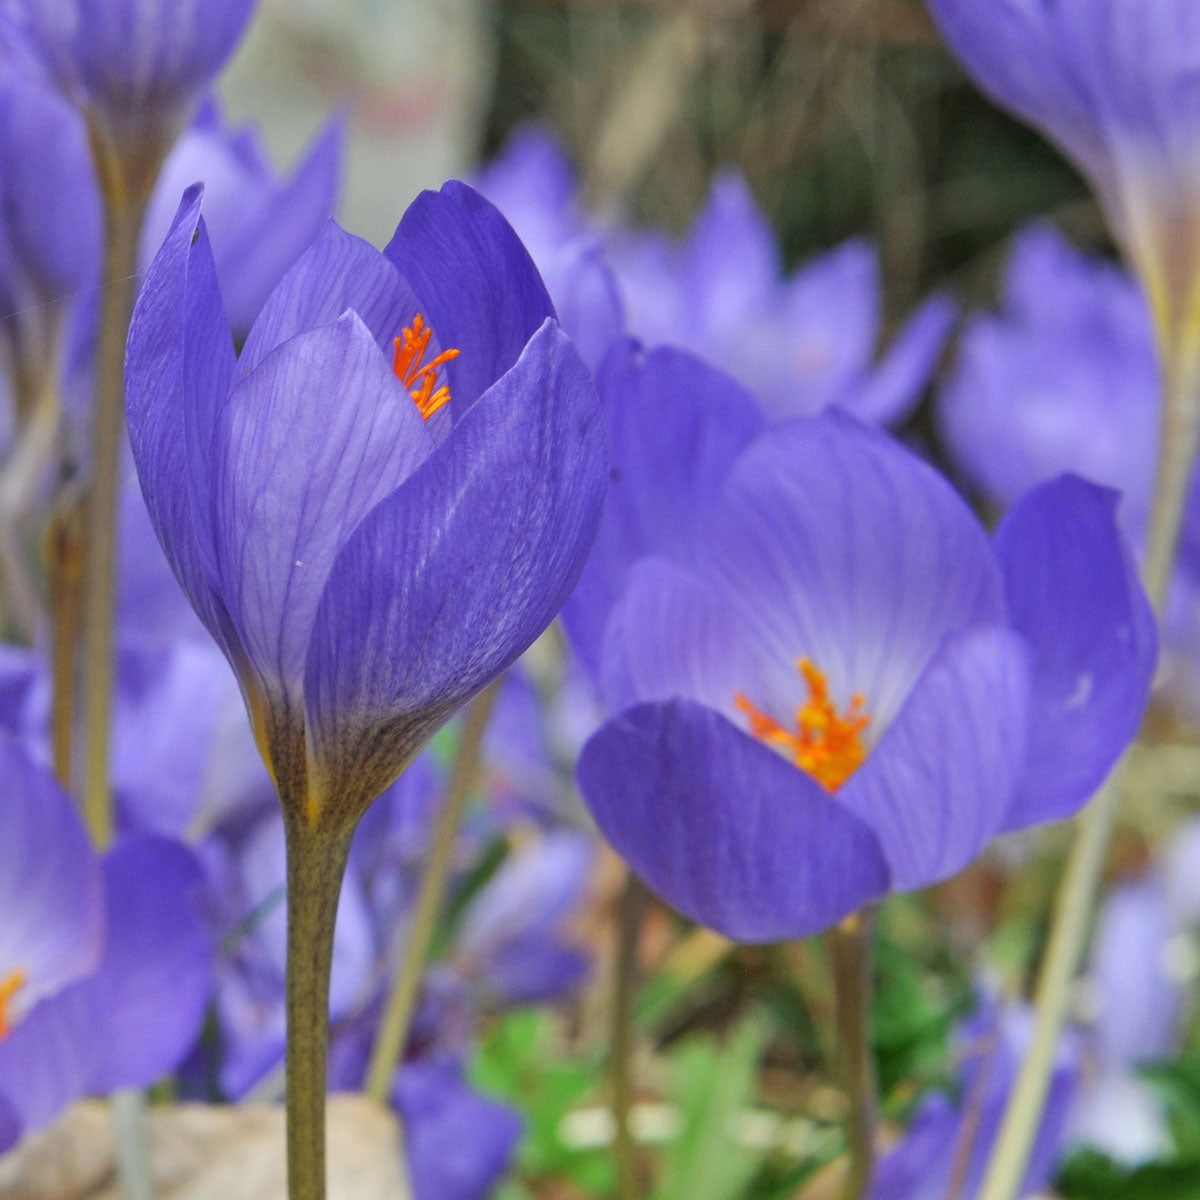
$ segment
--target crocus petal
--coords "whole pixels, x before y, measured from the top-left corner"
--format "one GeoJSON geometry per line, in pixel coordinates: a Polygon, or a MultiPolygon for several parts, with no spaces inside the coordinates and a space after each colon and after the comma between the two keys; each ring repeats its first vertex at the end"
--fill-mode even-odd
{"type": "Polygon", "coordinates": [[[43,1000],[0,1041],[0,1096],[8,1105],[19,1122],[23,1134],[47,1125],[68,1104],[88,1091],[91,1055],[94,1049],[93,1008],[85,982],[77,982],[43,1000]]]}
{"type": "Polygon", "coordinates": [[[299,333],[334,322],[348,309],[355,311],[391,362],[392,341],[420,310],[420,304],[406,280],[374,247],[328,220],[312,245],[298,258],[271,293],[250,330],[238,362],[243,374],[252,371],[280,344],[299,333]]]}
{"type": "Polygon", "coordinates": [[[613,712],[640,702],[684,697],[733,716],[735,693],[757,696],[763,687],[754,654],[738,623],[730,618],[728,605],[720,591],[708,585],[701,576],[667,559],[651,557],[638,562],[629,575],[625,592],[610,614],[604,644],[603,694],[613,712]]]}
{"type": "Polygon", "coordinates": [[[791,713],[797,701],[796,659],[803,654],[827,676],[831,695],[843,703],[859,692],[872,719],[866,735],[873,740],[883,732],[946,637],[976,624],[1003,623],[1001,578],[982,526],[943,477],[887,436],[836,412],[813,418],[797,418],[751,444],[729,473],[714,524],[715,548],[731,614],[760,645],[759,661],[775,671],[766,694],[749,698],[770,713],[791,713]]]}
{"type": "Polygon", "coordinates": [[[454,400],[451,409],[455,420],[517,361],[533,334],[554,311],[546,289],[527,251],[500,212],[470,187],[458,181],[448,181],[439,192],[425,191],[409,206],[384,252],[421,297],[423,315],[435,330],[443,346],[458,348],[462,354],[445,369],[454,400]],[[497,305],[496,296],[505,296],[505,304],[497,305]]]}
{"type": "Polygon", "coordinates": [[[1033,700],[1029,754],[1022,783],[1005,824],[1007,829],[1070,815],[1097,788],[1138,727],[1150,691],[1157,649],[1154,619],[1129,552],[1114,522],[1118,495],[1073,476],[1063,476],[1032,491],[1008,513],[995,535],[996,553],[1003,570],[1012,626],[1027,639],[1033,651],[1033,700]]]}
{"type": "Polygon", "coordinates": [[[863,765],[841,788],[837,797],[875,831],[883,847],[896,889],[909,889],[933,883],[963,868],[1001,828],[1023,760],[1027,736],[1029,673],[1027,650],[1020,638],[1004,629],[968,633],[948,643],[926,670],[903,707],[863,765]]]}
{"type": "Polygon", "coordinates": [[[931,297],[913,314],[896,336],[880,363],[858,387],[852,387],[838,402],[840,406],[860,419],[873,424],[896,425],[909,415],[934,369],[957,315],[956,305],[948,296],[939,294],[931,297]]]}
{"type": "Polygon", "coordinates": [[[522,1128],[519,1113],[466,1087],[457,1071],[441,1063],[407,1063],[398,1074],[392,1096],[402,1119],[405,1133],[405,1154],[415,1200],[480,1200],[489,1195],[510,1161],[522,1128]]]}
{"type": "Polygon", "coordinates": [[[236,330],[248,330],[272,290],[302,250],[317,237],[324,222],[333,211],[337,197],[345,136],[344,121],[334,118],[314,140],[308,153],[287,181],[270,186],[253,212],[246,214],[235,236],[228,238],[228,248],[217,245],[217,260],[231,325],[236,330]]]}
{"type": "Polygon", "coordinates": [[[631,339],[614,344],[597,376],[597,388],[604,406],[609,436],[611,470],[605,512],[591,557],[562,615],[573,649],[594,681],[599,679],[601,646],[609,610],[623,591],[632,564],[644,555],[663,554],[686,561],[694,556],[708,529],[710,513],[723,480],[736,456],[767,424],[754,398],[729,377],[689,353],[664,347],[645,352],[631,339]]]}
{"type": "Polygon", "coordinates": [[[757,942],[799,937],[821,931],[885,892],[890,876],[874,832],[806,774],[711,710],[686,699],[634,707],[607,723],[585,746],[577,767],[577,780],[601,831],[633,869],[654,890],[685,915],[739,941],[757,942]]]}
{"type": "Polygon", "coordinates": [[[304,679],[312,756],[342,787],[364,772],[381,771],[369,784],[381,790],[449,713],[513,661],[550,622],[573,585],[595,534],[603,498],[605,449],[603,425],[591,377],[556,324],[547,321],[515,366],[474,406],[471,413],[407,483],[374,508],[345,543],[333,567],[316,615],[304,679]]]}
{"type": "Polygon", "coordinates": [[[17,1014],[93,968],[99,957],[104,928],[102,883],[98,863],[75,805],[45,769],[35,764],[13,738],[0,734],[0,778],[5,782],[0,810],[0,914],[0,980],[16,969],[25,971],[26,982],[14,997],[17,1014]]]}
{"type": "Polygon", "coordinates": [[[213,987],[213,946],[196,904],[196,892],[203,878],[199,862],[182,844],[156,837],[142,836],[126,840],[109,853],[104,862],[109,930],[100,967],[82,986],[89,991],[93,1012],[90,1035],[94,1040],[88,1090],[104,1093],[120,1087],[145,1087],[177,1067],[199,1035],[213,987]]]}
{"type": "Polygon", "coordinates": [[[1117,886],[1107,895],[1097,918],[1089,971],[1098,1003],[1095,1025],[1095,1052],[1104,1065],[1127,1069],[1141,1063],[1168,1056],[1178,1029],[1184,998],[1179,982],[1168,977],[1168,948],[1175,933],[1163,881],[1154,876],[1117,886]]]}
{"type": "Polygon", "coordinates": [[[199,213],[203,190],[196,188],[185,193],[176,220],[143,281],[131,321],[126,360],[126,411],[131,447],[149,514],[175,573],[204,624],[229,655],[234,644],[224,606],[210,585],[216,557],[209,522],[210,452],[218,408],[224,402],[235,368],[234,352],[217,284],[210,247],[199,213]]]}
{"type": "Polygon", "coordinates": [[[236,386],[223,413],[218,438],[228,447],[216,473],[218,567],[225,597],[250,662],[272,696],[293,693],[297,703],[312,622],[334,558],[351,531],[374,506],[404,481],[431,449],[431,439],[418,410],[356,313],[347,312],[332,324],[296,335],[270,354],[255,371],[236,386]]]}

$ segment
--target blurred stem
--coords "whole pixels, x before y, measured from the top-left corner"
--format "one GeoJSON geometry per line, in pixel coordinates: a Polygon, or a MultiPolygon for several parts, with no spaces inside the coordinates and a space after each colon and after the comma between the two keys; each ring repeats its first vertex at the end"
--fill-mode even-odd
{"type": "MultiPolygon", "coordinates": [[[[55,369],[60,357],[59,321],[52,321],[41,361],[35,366],[18,367],[14,387],[19,418],[17,441],[0,474],[0,589],[11,636],[18,636],[26,645],[34,644],[42,624],[42,607],[34,577],[24,558],[21,530],[36,502],[38,491],[54,461],[60,434],[61,410],[55,369]]],[[[5,620],[0,617],[0,630],[5,620]]]]}
{"type": "Polygon", "coordinates": [[[287,854],[286,1080],[288,1200],[325,1200],[325,1114],[330,980],[337,907],[353,829],[332,833],[311,827],[304,819],[286,818],[287,854]]]}
{"type": "Polygon", "coordinates": [[[52,758],[55,775],[66,790],[73,789],[73,747],[76,713],[77,681],[77,639],[82,623],[82,590],[83,538],[81,505],[73,485],[60,492],[52,512],[47,538],[49,564],[51,664],[52,686],[51,721],[52,758]]]}
{"type": "Polygon", "coordinates": [[[89,115],[88,130],[104,208],[104,251],[91,442],[91,480],[85,506],[85,550],[83,570],[84,620],[84,697],[86,752],[83,794],[85,818],[95,843],[102,848],[111,841],[113,824],[109,769],[110,712],[114,672],[114,627],[116,596],[117,503],[124,431],[124,349],[137,285],[138,240],[145,208],[166,149],[156,143],[129,145],[117,142],[101,124],[89,115]]]}
{"type": "Polygon", "coordinates": [[[111,1110],[115,1131],[116,1166],[123,1197],[127,1200],[155,1200],[155,1187],[150,1163],[145,1120],[146,1101],[142,1093],[135,1090],[119,1090],[111,1096],[111,1110]]]}
{"type": "Polygon", "coordinates": [[[366,1093],[383,1105],[387,1103],[392,1079],[406,1043],[418,995],[422,969],[431,944],[447,883],[454,842],[480,758],[483,739],[501,684],[498,678],[471,702],[465,717],[447,789],[439,811],[430,854],[404,950],[372,1052],[365,1084],[366,1093]]]}
{"type": "Polygon", "coordinates": [[[641,1190],[636,1147],[631,1126],[634,1086],[632,1065],[634,1046],[634,1004],[638,983],[638,949],[647,899],[646,889],[632,871],[626,870],[626,877],[620,900],[618,936],[615,967],[612,1020],[611,1080],[614,1127],[614,1152],[617,1174],[619,1200],[637,1200],[641,1190]]]}
{"type": "Polygon", "coordinates": [[[859,1200],[867,1194],[874,1168],[876,1127],[878,1118],[878,1088],[870,1035],[870,1022],[872,987],[872,946],[875,918],[874,908],[866,908],[842,921],[826,935],[835,996],[835,1018],[840,1069],[849,1101],[848,1130],[850,1163],[839,1194],[841,1200],[859,1200]]]}
{"type": "MultiPolygon", "coordinates": [[[[1065,1024],[1071,988],[1081,963],[1129,757],[1125,755],[1085,810],[1069,856],[1038,981],[1033,1036],[1004,1115],[978,1200],[1013,1200],[1017,1196],[1040,1122],[1060,1037],[1065,1024]]],[[[1200,354],[1193,352],[1164,355],[1164,401],[1160,435],[1160,454],[1142,580],[1159,621],[1163,617],[1179,532],[1200,430],[1200,354]]]]}

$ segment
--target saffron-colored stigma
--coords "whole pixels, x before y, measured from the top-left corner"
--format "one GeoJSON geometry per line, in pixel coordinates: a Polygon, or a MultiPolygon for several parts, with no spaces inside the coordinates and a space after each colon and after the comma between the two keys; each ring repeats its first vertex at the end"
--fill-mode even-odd
{"type": "Polygon", "coordinates": [[[395,338],[394,372],[401,381],[407,387],[423,418],[427,420],[448,403],[451,397],[448,384],[438,384],[438,368],[458,357],[461,351],[456,348],[444,350],[428,363],[422,363],[432,334],[432,327],[426,324],[422,314],[417,313],[411,327],[403,328],[401,336],[395,338]]]}
{"type": "Polygon", "coordinates": [[[0,979],[0,1039],[4,1038],[11,1031],[12,1023],[9,1014],[9,1004],[16,993],[27,981],[28,976],[26,969],[18,967],[0,979]]]}
{"type": "Polygon", "coordinates": [[[840,715],[829,696],[825,675],[807,657],[797,660],[797,668],[804,678],[809,690],[809,699],[795,711],[795,732],[791,731],[756,706],[742,692],[735,692],[734,699],[736,706],[747,715],[752,735],[768,744],[785,751],[796,765],[809,774],[828,791],[835,792],[865,760],[867,751],[860,736],[870,722],[869,714],[861,710],[866,698],[860,693],[854,694],[846,711],[840,715]]]}

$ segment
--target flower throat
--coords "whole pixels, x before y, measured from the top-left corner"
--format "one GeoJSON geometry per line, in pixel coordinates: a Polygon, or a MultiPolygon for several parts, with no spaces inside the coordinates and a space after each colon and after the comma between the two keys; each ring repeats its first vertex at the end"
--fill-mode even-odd
{"type": "Polygon", "coordinates": [[[809,659],[801,657],[796,664],[807,685],[810,697],[795,709],[795,730],[791,730],[764,712],[739,691],[733,696],[736,707],[747,715],[752,735],[787,754],[797,766],[810,775],[828,791],[835,792],[864,761],[868,753],[861,737],[871,718],[862,708],[866,698],[860,693],[854,694],[844,713],[839,714],[829,695],[826,677],[809,659]]]}

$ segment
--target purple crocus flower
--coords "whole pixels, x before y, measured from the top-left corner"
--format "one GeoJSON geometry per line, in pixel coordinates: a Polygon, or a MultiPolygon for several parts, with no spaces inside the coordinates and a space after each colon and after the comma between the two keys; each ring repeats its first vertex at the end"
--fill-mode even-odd
{"type": "Polygon", "coordinates": [[[317,137],[289,177],[281,178],[269,163],[255,128],[247,126],[236,130],[225,125],[214,102],[208,102],[168,154],[148,205],[142,228],[140,258],[145,270],[169,230],[185,188],[198,181],[205,184],[205,219],[211,234],[217,275],[230,324],[236,335],[245,336],[271,290],[332,214],[338,190],[344,132],[341,121],[333,120],[317,137]]]}
{"type": "Polygon", "coordinates": [[[1200,11],[1188,0],[999,0],[930,0],[930,7],[950,45],[976,81],[993,99],[1045,133],[1090,180],[1104,207],[1111,228],[1145,283],[1160,332],[1171,345],[1193,344],[1200,269],[1197,156],[1200,151],[1200,11]]]}
{"type": "Polygon", "coordinates": [[[548,297],[526,252],[496,210],[462,183],[416,199],[383,255],[330,222],[271,295],[235,359],[196,190],[188,193],[143,286],[131,328],[127,362],[129,431],[147,507],[178,579],[238,675],[258,743],[291,815],[347,829],[451,713],[517,657],[553,618],[574,583],[594,535],[603,495],[604,434],[593,386],[582,362],[552,318],[548,297]]]}
{"type": "Polygon", "coordinates": [[[152,5],[136,0],[4,0],[0,7],[0,42],[23,68],[43,75],[82,108],[103,114],[105,122],[124,136],[142,137],[150,130],[174,133],[183,125],[188,108],[222,68],[242,36],[254,8],[254,0],[160,0],[152,5]]]}
{"type": "Polygon", "coordinates": [[[1038,224],[1021,231],[1014,241],[1004,278],[1000,312],[971,317],[962,335],[955,364],[939,396],[939,422],[951,452],[970,480],[1003,509],[1032,487],[1067,469],[1121,491],[1123,525],[1135,537],[1145,536],[1157,451],[1161,384],[1149,314],[1142,294],[1118,266],[1080,254],[1048,225],[1038,224]]]}
{"type": "Polygon", "coordinates": [[[899,332],[885,356],[876,363],[881,317],[879,263],[874,249],[864,241],[850,241],[784,278],[776,238],[740,175],[724,174],[715,180],[707,203],[686,239],[676,246],[657,233],[611,240],[608,253],[626,304],[629,330],[648,343],[677,345],[704,357],[749,387],[775,417],[812,414],[834,404],[872,422],[898,422],[911,408],[931,374],[954,317],[954,306],[943,295],[928,300],[899,332]]]}
{"type": "Polygon", "coordinates": [[[0,737],[0,763],[5,781],[2,816],[6,835],[0,848],[0,886],[6,918],[0,953],[0,1131],[9,1139],[0,1148],[52,1119],[68,1102],[84,1094],[149,1085],[183,1060],[199,1032],[211,992],[213,951],[193,901],[201,873],[192,854],[176,843],[149,836],[122,840],[101,861],[95,856],[74,805],[45,770],[36,766],[14,740],[0,737]]]}
{"type": "Polygon", "coordinates": [[[638,562],[607,620],[602,666],[615,716],[584,748],[576,776],[602,831],[642,879],[685,914],[742,941],[772,940],[817,932],[889,890],[921,887],[959,871],[997,833],[1068,815],[1085,801],[1134,733],[1147,697],[1155,656],[1154,622],[1114,519],[1115,495],[1069,475],[1038,488],[1012,509],[992,540],[941,476],[886,436],[839,414],[782,424],[751,443],[735,460],[709,510],[709,537],[689,561],[655,556],[638,562]]]}
{"type": "MultiPolygon", "coordinates": [[[[985,1000],[979,1011],[958,1030],[960,1098],[956,1101],[936,1092],[929,1095],[919,1105],[902,1140],[878,1162],[868,1200],[942,1200],[949,1194],[970,1200],[977,1195],[1019,1066],[1030,1040],[1033,1014],[1025,1007],[1003,1008],[992,1000],[985,1000]],[[958,1190],[949,1192],[953,1182],[958,1190]]],[[[1076,1098],[1080,1073],[1078,1038],[1070,1035],[1064,1038],[1053,1067],[1046,1105],[1018,1196],[1032,1196],[1048,1185],[1065,1147],[1067,1126],[1076,1098]]]]}
{"type": "Polygon", "coordinates": [[[1136,1074],[1137,1065],[1165,1057],[1175,1044],[1183,1002],[1180,986],[1168,976],[1168,950],[1175,932],[1162,877],[1152,872],[1142,879],[1120,884],[1107,895],[1098,914],[1088,974],[1096,1009],[1088,1046],[1088,1067],[1072,1117],[1072,1140],[1101,1149],[1111,1157],[1130,1165],[1159,1157],[1170,1144],[1165,1111],[1152,1086],[1136,1074]]]}

